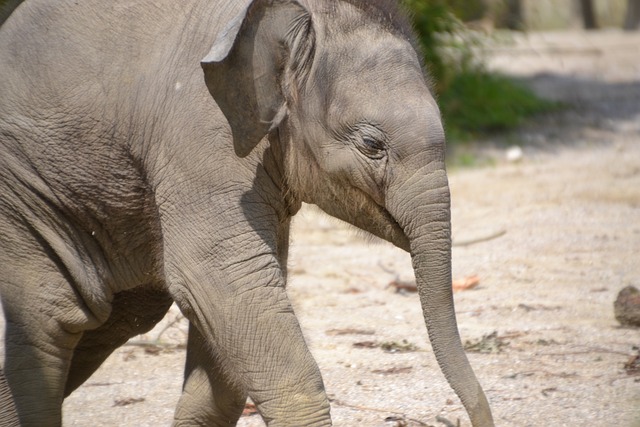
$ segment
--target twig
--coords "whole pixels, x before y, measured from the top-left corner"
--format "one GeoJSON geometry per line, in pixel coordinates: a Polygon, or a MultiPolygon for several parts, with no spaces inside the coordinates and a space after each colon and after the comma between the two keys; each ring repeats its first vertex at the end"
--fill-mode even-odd
{"type": "Polygon", "coordinates": [[[338,400],[333,400],[332,403],[339,406],[348,407],[353,409],[369,411],[388,414],[394,414],[402,416],[406,420],[416,423],[421,426],[430,427],[430,425],[418,420],[411,418],[407,417],[404,413],[396,411],[382,409],[370,407],[359,405],[355,405],[351,404],[338,400]]]}
{"type": "Polygon", "coordinates": [[[398,275],[395,271],[390,269],[383,265],[381,261],[378,261],[378,266],[385,272],[391,275],[393,275],[398,281],[398,275]]]}
{"type": "Polygon", "coordinates": [[[359,405],[350,404],[339,400],[333,400],[332,403],[337,405],[339,406],[348,407],[353,409],[364,410],[382,413],[389,413],[393,414],[402,415],[404,416],[404,413],[399,412],[395,411],[387,410],[376,408],[359,405]]]}
{"type": "Polygon", "coordinates": [[[162,328],[156,336],[155,340],[153,341],[159,341],[161,336],[170,328],[181,321],[184,317],[182,314],[178,314],[174,319],[162,328]]]}
{"type": "Polygon", "coordinates": [[[514,379],[519,376],[523,376],[527,377],[532,376],[536,374],[541,373],[551,377],[570,378],[576,377],[580,376],[576,373],[569,373],[565,372],[557,373],[546,370],[536,369],[538,370],[526,371],[516,372],[516,373],[505,376],[502,378],[514,379]]]}
{"type": "Polygon", "coordinates": [[[185,349],[187,345],[181,344],[165,343],[157,341],[128,341],[122,346],[151,347],[157,347],[165,349],[185,349]]]}
{"type": "Polygon", "coordinates": [[[184,343],[178,344],[162,343],[160,340],[162,336],[167,330],[181,321],[185,318],[182,314],[178,314],[172,321],[168,323],[157,333],[155,338],[150,341],[128,341],[123,345],[128,346],[151,347],[183,349],[187,347],[184,343]]]}
{"type": "Polygon", "coordinates": [[[595,353],[600,353],[615,354],[629,357],[629,353],[608,349],[597,347],[589,347],[585,350],[562,352],[546,353],[542,352],[536,354],[539,356],[560,356],[575,355],[579,355],[595,353]]]}
{"type": "Polygon", "coordinates": [[[469,246],[474,244],[483,242],[495,239],[502,236],[506,234],[506,230],[502,229],[485,236],[463,240],[454,240],[452,244],[454,246],[460,247],[461,246],[469,246]]]}
{"type": "Polygon", "coordinates": [[[82,386],[85,387],[96,387],[109,386],[114,385],[123,384],[123,382],[95,382],[93,383],[86,383],[82,386]]]}

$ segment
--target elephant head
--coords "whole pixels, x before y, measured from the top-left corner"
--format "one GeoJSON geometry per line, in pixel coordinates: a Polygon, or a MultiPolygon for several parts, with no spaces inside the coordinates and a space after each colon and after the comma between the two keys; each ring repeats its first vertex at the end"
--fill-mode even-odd
{"type": "Polygon", "coordinates": [[[391,2],[362,0],[324,1],[246,1],[237,16],[217,37],[214,46],[202,62],[207,87],[229,122],[237,156],[247,156],[267,134],[273,149],[282,151],[282,167],[289,195],[298,200],[317,205],[326,212],[390,242],[411,253],[426,325],[436,358],[446,378],[465,406],[474,426],[493,426],[489,405],[466,357],[457,329],[451,286],[450,198],[444,159],[445,141],[439,111],[424,74],[408,22],[391,2]]]}

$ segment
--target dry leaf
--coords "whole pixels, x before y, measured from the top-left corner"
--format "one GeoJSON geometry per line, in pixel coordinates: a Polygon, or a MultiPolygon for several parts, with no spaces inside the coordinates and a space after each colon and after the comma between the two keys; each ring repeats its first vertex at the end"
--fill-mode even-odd
{"type": "Polygon", "coordinates": [[[385,351],[389,353],[400,353],[418,351],[419,349],[417,346],[411,343],[406,340],[402,340],[401,342],[391,341],[380,342],[372,341],[364,341],[353,343],[353,346],[357,348],[380,348],[385,351]]]}
{"type": "Polygon", "coordinates": [[[123,399],[119,399],[114,401],[113,407],[125,406],[145,401],[145,399],[143,398],[127,398],[123,399]]]}
{"type": "Polygon", "coordinates": [[[629,357],[628,361],[624,365],[625,372],[629,375],[640,375],[640,350],[636,347],[633,348],[639,351],[638,353],[629,357]]]}
{"type": "Polygon", "coordinates": [[[245,405],[244,410],[243,408],[242,416],[249,416],[254,415],[258,413],[257,408],[254,403],[247,402],[245,405]]]}
{"type": "MultiPolygon", "coordinates": [[[[471,275],[460,279],[453,280],[452,287],[454,292],[467,290],[475,288],[480,282],[479,276],[475,275],[471,275]]],[[[387,287],[393,287],[397,293],[414,293],[418,291],[416,281],[406,281],[394,280],[389,283],[387,287]]]]}
{"type": "Polygon", "coordinates": [[[467,276],[461,279],[453,280],[452,287],[454,292],[461,291],[469,290],[475,288],[480,282],[479,276],[475,275],[467,276]]]}
{"type": "Polygon", "coordinates": [[[388,369],[384,369],[380,370],[380,369],[370,371],[373,373],[385,375],[402,374],[411,372],[413,368],[410,366],[407,366],[403,367],[393,367],[388,369]]]}
{"type": "Polygon", "coordinates": [[[357,348],[375,348],[379,347],[379,344],[377,342],[373,341],[363,341],[359,342],[353,343],[353,346],[357,348]]]}
{"type": "Polygon", "coordinates": [[[158,355],[161,353],[162,349],[160,346],[150,345],[144,347],[144,351],[146,354],[153,355],[158,355]]]}
{"type": "Polygon", "coordinates": [[[468,352],[485,353],[485,354],[492,353],[500,353],[505,346],[509,345],[504,336],[500,337],[496,330],[490,334],[484,336],[478,340],[472,341],[466,341],[464,345],[465,350],[468,352]]]}
{"type": "Polygon", "coordinates": [[[402,340],[402,342],[391,341],[380,343],[380,347],[385,351],[391,353],[400,353],[417,351],[418,347],[411,343],[406,340],[402,340]]]}
{"type": "Polygon", "coordinates": [[[413,293],[417,292],[417,286],[415,281],[406,281],[394,280],[389,283],[387,287],[393,287],[397,293],[413,293]]]}

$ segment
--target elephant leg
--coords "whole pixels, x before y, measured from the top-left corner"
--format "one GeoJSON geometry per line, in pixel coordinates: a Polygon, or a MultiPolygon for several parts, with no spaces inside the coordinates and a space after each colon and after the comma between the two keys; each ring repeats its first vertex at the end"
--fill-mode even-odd
{"type": "Polygon", "coordinates": [[[235,426],[243,410],[247,396],[234,384],[228,378],[211,356],[211,352],[207,350],[205,340],[196,327],[190,325],[183,392],[177,407],[175,414],[174,426],[235,426]]]}
{"type": "MultiPolygon", "coordinates": [[[[269,427],[288,427],[299,426],[318,427],[331,425],[329,404],[319,370],[306,345],[302,333],[283,286],[261,286],[237,291],[229,287],[200,286],[197,281],[189,283],[188,295],[196,298],[183,300],[184,294],[176,287],[176,301],[189,320],[201,331],[208,347],[204,350],[211,352],[217,363],[215,370],[228,376],[227,384],[236,384],[250,396],[269,427]]],[[[193,387],[190,379],[186,392],[193,393],[196,385],[205,382],[194,377],[193,387]]],[[[251,275],[253,280],[259,275],[251,275]]]]}
{"type": "Polygon", "coordinates": [[[74,351],[65,388],[65,397],[87,380],[112,352],[132,337],[149,331],[162,319],[172,304],[172,300],[167,292],[156,286],[140,286],[135,288],[115,294],[112,303],[112,309],[108,320],[96,329],[85,331],[74,351]]]}
{"type": "Polygon", "coordinates": [[[18,427],[20,425],[17,412],[11,391],[5,377],[3,370],[0,367],[0,426],[5,427],[18,427]]]}
{"type": "MultiPolygon", "coordinates": [[[[16,306],[9,308],[11,302],[3,299],[4,310],[7,322],[5,340],[5,374],[13,395],[20,422],[23,427],[49,426],[53,427],[61,425],[61,409],[66,379],[74,349],[81,337],[81,332],[68,332],[54,318],[49,318],[43,308],[35,315],[31,312],[25,315],[26,307],[19,308],[20,314],[13,310],[16,306]]],[[[38,306],[38,302],[31,301],[28,303],[38,306]]]]}
{"type": "Polygon", "coordinates": [[[164,248],[164,271],[170,293],[182,312],[203,337],[204,349],[216,363],[215,371],[221,373],[225,383],[234,385],[250,397],[269,427],[322,427],[331,425],[330,406],[318,366],[306,345],[302,331],[286,293],[286,275],[281,263],[285,262],[286,243],[281,228],[286,226],[265,202],[263,195],[256,193],[254,186],[262,188],[262,181],[243,192],[238,200],[225,192],[224,198],[230,203],[211,204],[211,193],[194,193],[193,188],[184,188],[179,193],[174,186],[167,194],[168,202],[161,204],[167,208],[178,206],[212,206],[211,210],[181,211],[178,219],[172,209],[164,216],[163,237],[167,243],[164,248]],[[180,194],[181,201],[171,201],[175,194],[180,194]],[[223,209],[218,216],[215,209],[223,209]]]}
{"type": "Polygon", "coordinates": [[[3,369],[13,397],[22,426],[42,426],[53,427],[61,425],[61,411],[67,377],[75,348],[86,330],[97,328],[108,317],[109,305],[101,290],[99,279],[90,268],[85,266],[72,245],[37,217],[30,217],[28,221],[13,221],[0,215],[0,299],[5,319],[5,357],[3,369]],[[80,289],[86,290],[84,297],[80,289]]]}

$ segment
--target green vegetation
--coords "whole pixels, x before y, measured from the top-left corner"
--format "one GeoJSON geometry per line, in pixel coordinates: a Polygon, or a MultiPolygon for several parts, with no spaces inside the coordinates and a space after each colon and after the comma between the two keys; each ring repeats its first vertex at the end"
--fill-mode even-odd
{"type": "Polygon", "coordinates": [[[434,85],[450,142],[469,140],[473,136],[513,129],[530,116],[557,108],[557,104],[540,99],[531,90],[506,76],[490,73],[483,64],[482,51],[482,37],[468,30],[453,13],[459,8],[460,1],[452,0],[402,0],[413,15],[414,23],[425,58],[426,67],[435,81],[434,85]]]}
{"type": "Polygon", "coordinates": [[[465,70],[456,74],[446,89],[440,94],[439,101],[444,119],[450,136],[457,139],[472,135],[502,131],[512,129],[522,123],[524,119],[538,113],[549,111],[556,107],[555,103],[541,99],[525,86],[504,75],[489,73],[483,70],[465,70]]]}

